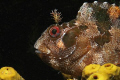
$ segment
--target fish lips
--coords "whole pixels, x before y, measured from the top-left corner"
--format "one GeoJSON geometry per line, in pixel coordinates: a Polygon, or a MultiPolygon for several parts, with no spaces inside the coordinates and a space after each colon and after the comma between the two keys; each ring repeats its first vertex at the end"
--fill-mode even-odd
{"type": "Polygon", "coordinates": [[[42,52],[38,50],[35,50],[36,55],[37,54],[41,54],[42,52]]]}

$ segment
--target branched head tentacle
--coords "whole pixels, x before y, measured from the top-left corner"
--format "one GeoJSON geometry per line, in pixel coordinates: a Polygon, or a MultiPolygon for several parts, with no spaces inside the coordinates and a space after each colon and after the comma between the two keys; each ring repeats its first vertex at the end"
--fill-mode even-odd
{"type": "Polygon", "coordinates": [[[62,14],[59,12],[57,12],[57,9],[55,9],[50,13],[56,23],[57,23],[61,22],[62,18],[61,17],[62,14]]]}

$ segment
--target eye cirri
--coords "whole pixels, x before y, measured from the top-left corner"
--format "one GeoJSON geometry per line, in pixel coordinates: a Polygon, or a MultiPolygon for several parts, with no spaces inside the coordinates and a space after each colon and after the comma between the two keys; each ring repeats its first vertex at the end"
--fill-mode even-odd
{"type": "Polygon", "coordinates": [[[60,35],[60,28],[58,26],[54,26],[50,28],[49,33],[51,37],[56,37],[60,35]]]}

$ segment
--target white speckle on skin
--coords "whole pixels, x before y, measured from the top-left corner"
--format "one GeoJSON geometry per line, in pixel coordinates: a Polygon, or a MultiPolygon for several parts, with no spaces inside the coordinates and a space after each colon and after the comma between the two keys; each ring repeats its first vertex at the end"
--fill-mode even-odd
{"type": "Polygon", "coordinates": [[[94,54],[93,57],[93,59],[92,63],[103,64],[104,64],[103,61],[104,63],[103,54],[94,54]]]}
{"type": "Polygon", "coordinates": [[[67,24],[68,28],[69,26],[69,21],[67,24]]]}
{"type": "Polygon", "coordinates": [[[115,2],[114,4],[111,5],[114,6],[115,6],[115,2]]]}
{"type": "Polygon", "coordinates": [[[48,49],[47,50],[48,53],[46,54],[50,54],[51,51],[48,49]]]}
{"type": "Polygon", "coordinates": [[[61,57],[58,58],[61,59],[61,57]]]}
{"type": "Polygon", "coordinates": [[[75,46],[74,49],[76,48],[75,46]]]}
{"type": "Polygon", "coordinates": [[[64,56],[67,57],[68,57],[68,55],[64,56]]]}
{"type": "MultiPolygon", "coordinates": [[[[88,5],[90,4],[86,3],[83,3],[83,4],[80,8],[78,12],[77,19],[80,20],[80,23],[84,22],[89,21],[87,22],[91,21],[95,21],[94,17],[92,16],[93,14],[93,8],[88,5]]],[[[79,23],[75,23],[77,26],[79,23]]]]}
{"type": "Polygon", "coordinates": [[[86,2],[84,2],[83,5],[84,6],[88,3],[86,2]]]}
{"type": "Polygon", "coordinates": [[[106,2],[102,2],[104,3],[99,6],[104,9],[108,9],[108,3],[106,2]]]}
{"type": "Polygon", "coordinates": [[[83,61],[80,63],[79,64],[80,66],[82,70],[83,70],[86,65],[83,61]]]}
{"type": "Polygon", "coordinates": [[[59,66],[58,62],[54,59],[51,59],[50,62],[53,66],[59,66]]]}
{"type": "Polygon", "coordinates": [[[109,3],[105,2],[103,2],[104,5],[105,3],[105,5],[109,3]]]}
{"type": "Polygon", "coordinates": [[[73,23],[77,26],[79,26],[79,23],[77,22],[73,23]]]}
{"type": "Polygon", "coordinates": [[[96,5],[99,3],[96,1],[92,2],[96,5]]]}
{"type": "Polygon", "coordinates": [[[69,65],[70,62],[69,59],[67,60],[65,60],[65,64],[68,65],[69,65]]]}

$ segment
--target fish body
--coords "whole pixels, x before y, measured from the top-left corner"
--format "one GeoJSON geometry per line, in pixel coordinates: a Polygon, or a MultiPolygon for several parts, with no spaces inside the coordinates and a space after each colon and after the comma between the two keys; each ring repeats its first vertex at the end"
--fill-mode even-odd
{"type": "Polygon", "coordinates": [[[81,76],[82,71],[86,65],[93,64],[98,64],[102,65],[106,63],[108,63],[119,64],[120,62],[120,8],[114,4],[110,4],[106,2],[100,3],[96,1],[92,2],[94,3],[89,3],[85,2],[80,8],[76,17],[76,18],[68,22],[60,24],[53,24],[48,27],[42,34],[38,40],[36,42],[34,46],[37,50],[36,51],[41,59],[52,67],[57,70],[59,70],[64,73],[67,74],[71,75],[77,78],[77,77],[81,76]]]}

